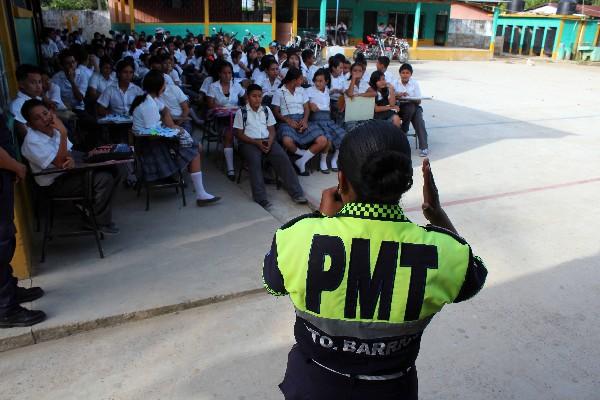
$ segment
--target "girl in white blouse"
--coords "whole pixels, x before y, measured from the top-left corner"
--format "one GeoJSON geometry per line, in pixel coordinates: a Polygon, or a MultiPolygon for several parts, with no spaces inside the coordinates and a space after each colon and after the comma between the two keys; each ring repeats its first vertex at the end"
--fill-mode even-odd
{"type": "Polygon", "coordinates": [[[337,163],[341,142],[346,132],[342,127],[335,123],[331,116],[330,109],[331,100],[330,97],[330,91],[331,79],[328,71],[322,68],[316,71],[313,78],[314,85],[307,89],[307,93],[309,98],[309,107],[311,111],[310,121],[316,124],[325,134],[329,140],[329,144],[325,152],[321,153],[320,168],[322,173],[329,174],[329,169],[327,163],[327,156],[329,148],[332,144],[336,150],[331,161],[331,168],[335,173],[338,169],[337,163]]]}
{"type": "MultiPolygon", "coordinates": [[[[187,167],[195,189],[198,206],[203,206],[220,200],[220,198],[208,193],[204,188],[201,167],[201,146],[194,140],[192,144],[188,146],[181,144],[175,149],[178,156],[174,159],[171,155],[171,148],[167,142],[160,140],[145,140],[141,149],[135,148],[142,156],[142,161],[140,167],[143,172],[145,181],[154,181],[171,177],[182,169],[187,167]]],[[[162,71],[151,70],[144,79],[143,86],[146,94],[137,97],[134,101],[130,110],[133,120],[133,132],[140,133],[146,130],[163,126],[174,129],[182,129],[174,123],[167,107],[158,99],[165,89],[165,81],[162,71]]]]}
{"type": "Polygon", "coordinates": [[[103,57],[99,62],[99,66],[100,72],[95,72],[90,79],[88,86],[88,95],[91,101],[95,102],[97,100],[107,87],[116,82],[116,77],[113,71],[113,67],[112,60],[107,57],[103,57]]]}
{"type": "Polygon", "coordinates": [[[299,175],[308,177],[309,173],[306,169],[306,163],[317,154],[328,151],[328,140],[318,125],[308,122],[310,114],[308,95],[301,86],[304,81],[301,71],[297,68],[291,68],[283,79],[281,88],[275,94],[272,101],[273,112],[278,122],[278,135],[283,145],[289,153],[300,156],[294,163],[299,175]],[[309,147],[306,151],[301,149],[309,147]]]}
{"type": "MultiPolygon", "coordinates": [[[[240,84],[233,82],[233,66],[228,62],[223,62],[218,69],[219,80],[211,84],[207,97],[208,107],[212,110],[220,108],[237,108],[241,99],[245,97],[245,91],[240,84]]],[[[229,126],[229,118],[227,118],[227,126],[220,126],[224,133],[223,138],[224,152],[226,163],[228,178],[233,181],[235,177],[235,173],[233,155],[233,136],[232,127],[229,126]]]]}

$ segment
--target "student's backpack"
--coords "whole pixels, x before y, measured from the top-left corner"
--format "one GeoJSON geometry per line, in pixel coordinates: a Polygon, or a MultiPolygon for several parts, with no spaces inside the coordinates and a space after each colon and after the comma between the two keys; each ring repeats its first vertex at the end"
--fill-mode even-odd
{"type": "MultiPolygon", "coordinates": [[[[247,122],[247,117],[248,113],[246,107],[241,107],[242,116],[243,122],[243,128],[245,129],[247,122]]],[[[268,122],[268,118],[269,114],[266,106],[263,105],[262,108],[264,112],[266,120],[267,124],[268,122]]]]}

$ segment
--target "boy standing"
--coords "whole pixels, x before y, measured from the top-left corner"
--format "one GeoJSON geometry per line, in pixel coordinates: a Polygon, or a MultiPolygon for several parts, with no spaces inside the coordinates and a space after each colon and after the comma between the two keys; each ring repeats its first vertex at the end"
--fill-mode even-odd
{"type": "MultiPolygon", "coordinates": [[[[411,122],[417,135],[421,157],[425,157],[429,154],[428,150],[427,133],[423,116],[423,110],[421,106],[421,99],[413,100],[407,102],[403,102],[400,111],[400,116],[402,120],[402,131],[408,132],[411,122]]],[[[421,98],[422,96],[418,82],[412,78],[413,70],[411,64],[405,63],[399,68],[400,78],[397,82],[395,88],[397,98],[401,100],[406,97],[415,98],[421,98]]]]}
{"type": "Polygon", "coordinates": [[[239,141],[239,149],[247,163],[251,182],[253,200],[266,209],[272,206],[268,200],[264,182],[262,166],[263,157],[269,162],[283,182],[283,186],[290,195],[295,203],[302,204],[307,203],[296,174],[286,153],[276,140],[276,134],[274,126],[276,122],[271,110],[267,107],[262,105],[262,88],[254,83],[247,88],[248,104],[237,111],[234,121],[235,134],[239,141]]]}

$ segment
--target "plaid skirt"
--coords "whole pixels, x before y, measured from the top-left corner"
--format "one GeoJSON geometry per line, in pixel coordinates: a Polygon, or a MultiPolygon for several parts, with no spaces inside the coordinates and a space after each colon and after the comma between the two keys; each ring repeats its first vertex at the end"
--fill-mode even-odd
{"type": "Polygon", "coordinates": [[[315,113],[311,113],[311,117],[310,118],[311,122],[318,126],[325,134],[328,140],[334,145],[338,150],[342,140],[346,133],[346,131],[332,120],[330,112],[326,111],[320,111],[315,113]]]}
{"type": "Polygon", "coordinates": [[[144,138],[138,142],[136,150],[140,164],[141,171],[137,170],[142,176],[144,180],[150,182],[170,177],[186,168],[189,164],[199,153],[197,140],[193,139],[193,144],[189,147],[180,147],[178,139],[153,138],[144,138]]]}
{"type": "MultiPolygon", "coordinates": [[[[308,127],[304,132],[300,133],[294,129],[286,123],[279,123],[277,129],[278,137],[280,141],[286,136],[291,138],[297,145],[304,146],[308,146],[314,142],[319,136],[324,136],[325,134],[320,127],[313,123],[309,122],[308,127]]],[[[288,117],[296,121],[302,120],[304,116],[301,114],[294,114],[292,115],[288,115],[288,117]]]]}

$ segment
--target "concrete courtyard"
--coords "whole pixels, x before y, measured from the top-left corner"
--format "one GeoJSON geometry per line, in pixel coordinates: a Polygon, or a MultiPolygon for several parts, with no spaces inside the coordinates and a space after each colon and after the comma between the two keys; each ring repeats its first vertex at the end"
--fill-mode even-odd
{"type": "MultiPolygon", "coordinates": [[[[502,59],[490,62],[414,62],[415,78],[420,81],[423,93],[435,98],[423,104],[429,133],[432,167],[448,216],[490,270],[485,289],[471,301],[446,307],[427,328],[418,362],[421,399],[598,399],[600,391],[600,273],[600,239],[596,229],[600,222],[600,67],[542,63],[528,65],[523,61],[502,59]]],[[[274,299],[261,291],[261,256],[267,251],[274,229],[284,221],[309,209],[292,205],[283,191],[269,190],[276,207],[270,214],[250,201],[247,180],[241,186],[228,182],[212,163],[208,167],[208,189],[224,197],[223,203],[210,208],[182,207],[174,193],[156,194],[149,212],[143,211],[143,201],[127,190],[120,194],[117,217],[122,227],[121,235],[105,240],[106,260],[98,259],[93,244],[85,241],[51,243],[47,263],[37,266],[37,275],[28,284],[43,286],[48,293],[33,306],[47,311],[50,319],[32,329],[0,330],[0,373],[2,385],[0,399],[282,399],[278,389],[293,340],[293,310],[287,298],[274,299]]],[[[421,161],[414,150],[415,184],[401,201],[412,221],[424,223],[420,210],[422,180],[417,171],[421,161]]],[[[314,206],[323,188],[336,185],[336,176],[316,173],[301,180],[314,206]]]]}

